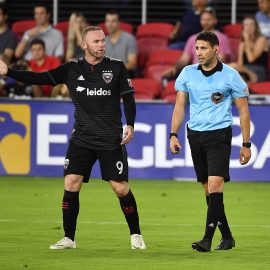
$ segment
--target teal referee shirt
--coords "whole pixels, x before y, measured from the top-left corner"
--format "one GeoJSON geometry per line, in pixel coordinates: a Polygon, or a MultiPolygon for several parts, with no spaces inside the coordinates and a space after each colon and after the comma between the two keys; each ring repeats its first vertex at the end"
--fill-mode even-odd
{"type": "Polygon", "coordinates": [[[225,128],[231,125],[233,121],[232,112],[232,102],[234,98],[248,97],[248,89],[247,85],[236,70],[225,64],[218,62],[217,66],[212,71],[203,71],[199,64],[190,65],[183,68],[175,83],[175,87],[176,91],[181,91],[189,93],[190,109],[190,119],[188,122],[188,127],[193,130],[198,131],[207,131],[225,128]]]}

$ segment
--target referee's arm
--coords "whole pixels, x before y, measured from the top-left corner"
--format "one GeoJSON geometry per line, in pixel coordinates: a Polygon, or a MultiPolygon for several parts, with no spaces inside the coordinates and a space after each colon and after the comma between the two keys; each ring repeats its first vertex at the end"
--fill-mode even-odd
{"type": "MultiPolygon", "coordinates": [[[[250,142],[250,115],[248,105],[248,101],[246,97],[242,98],[235,98],[235,103],[237,107],[239,113],[241,130],[242,131],[243,143],[250,142]]],[[[250,159],[251,155],[251,151],[249,148],[243,147],[242,147],[240,151],[240,163],[243,165],[247,163],[250,159]]]]}
{"type": "MultiPolygon", "coordinates": [[[[177,93],[176,101],[172,117],[171,126],[171,133],[177,133],[184,119],[185,113],[185,107],[187,92],[179,91],[177,93]]],[[[181,149],[181,146],[176,136],[172,136],[170,139],[170,149],[173,154],[175,154],[180,151],[176,149],[178,148],[181,149]]]]}

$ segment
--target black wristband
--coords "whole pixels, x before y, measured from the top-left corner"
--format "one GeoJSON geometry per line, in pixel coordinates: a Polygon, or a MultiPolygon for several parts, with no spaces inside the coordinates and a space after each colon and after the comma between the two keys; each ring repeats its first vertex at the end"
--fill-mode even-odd
{"type": "Polygon", "coordinates": [[[173,133],[173,132],[169,134],[169,139],[171,139],[171,137],[175,136],[177,139],[178,137],[177,133],[173,133]]]}
{"type": "Polygon", "coordinates": [[[251,143],[249,142],[244,142],[246,143],[242,143],[242,146],[247,148],[251,148],[251,143]]]}

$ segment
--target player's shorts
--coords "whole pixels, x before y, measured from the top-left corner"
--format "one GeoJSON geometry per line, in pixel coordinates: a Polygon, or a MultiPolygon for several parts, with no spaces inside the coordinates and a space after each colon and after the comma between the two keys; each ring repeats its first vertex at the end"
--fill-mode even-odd
{"type": "Polygon", "coordinates": [[[78,146],[74,143],[70,142],[66,155],[65,159],[64,170],[64,176],[71,174],[82,175],[83,177],[83,182],[87,183],[89,180],[92,168],[96,161],[98,160],[100,164],[101,175],[103,180],[107,181],[111,180],[118,181],[128,181],[128,169],[127,152],[125,146],[120,145],[116,149],[112,150],[92,150],[78,146]]]}
{"type": "Polygon", "coordinates": [[[202,132],[190,130],[187,126],[189,145],[190,143],[191,152],[195,170],[197,177],[197,181],[204,183],[208,181],[208,176],[218,176],[223,177],[225,182],[230,181],[229,166],[231,150],[232,130],[231,126],[221,129],[210,131],[204,131],[202,132]]]}

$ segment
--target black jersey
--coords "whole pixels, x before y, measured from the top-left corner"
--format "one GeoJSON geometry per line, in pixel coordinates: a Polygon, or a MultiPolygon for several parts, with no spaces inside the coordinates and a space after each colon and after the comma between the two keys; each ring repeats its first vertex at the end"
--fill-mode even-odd
{"type": "Polygon", "coordinates": [[[114,149],[119,145],[122,139],[122,129],[120,100],[122,95],[134,92],[129,80],[127,71],[122,61],[106,57],[99,63],[95,65],[89,64],[84,57],[75,61],[71,61],[64,64],[55,69],[48,71],[54,85],[63,83],[67,85],[72,100],[74,104],[75,110],[74,119],[75,117],[74,130],[71,139],[73,143],[96,150],[107,149],[114,149]]]}

